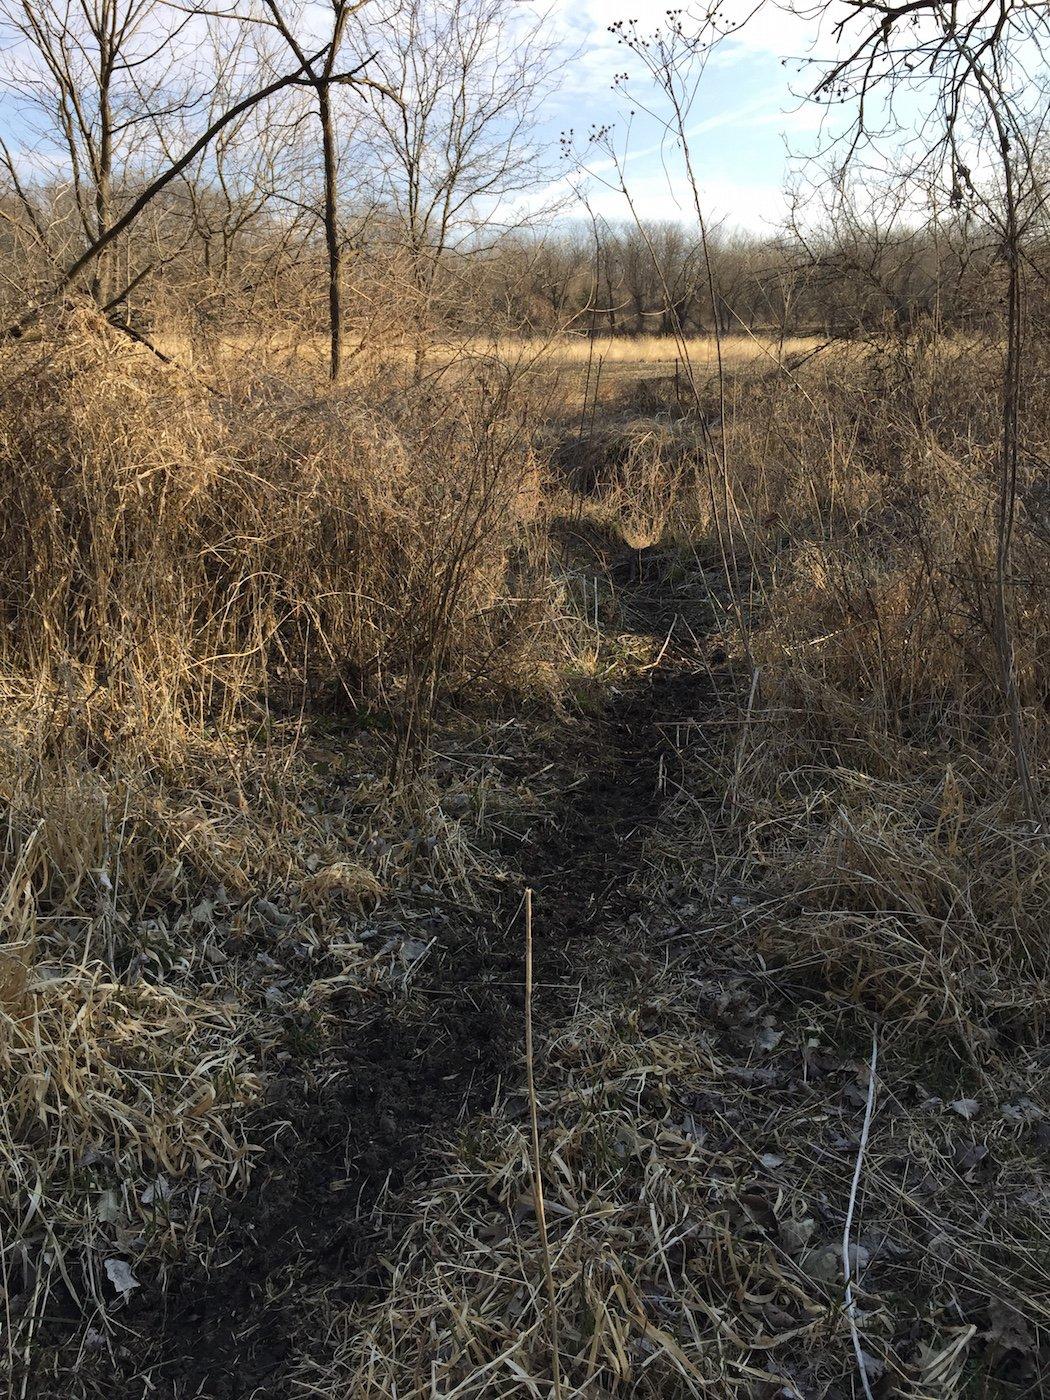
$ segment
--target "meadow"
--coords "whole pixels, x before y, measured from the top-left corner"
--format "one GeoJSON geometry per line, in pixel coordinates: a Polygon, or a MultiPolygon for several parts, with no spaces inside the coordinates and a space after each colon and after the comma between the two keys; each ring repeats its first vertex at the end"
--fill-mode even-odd
{"type": "Polygon", "coordinates": [[[656,31],[591,5],[570,17],[498,0],[173,5],[161,0],[0,0],[0,1368],[13,1400],[1038,1400],[1050,1375],[1047,1035],[1050,1006],[1050,336],[1050,102],[1045,5],[858,1],[667,12],[656,31]],[[742,133],[741,180],[775,133],[749,95],[776,66],[796,138],[778,224],[749,229],[705,189],[742,133]],[[586,81],[603,92],[588,132],[559,129],[586,81]],[[677,217],[644,214],[664,177],[677,217]],[[798,23],[805,60],[769,52],[798,23]]]}
{"type": "MultiPolygon", "coordinates": [[[[23,1394],[397,1396],[561,1394],[842,1394],[864,1376],[907,1395],[1035,1393],[1047,1316],[1044,1198],[1048,850],[1026,813],[995,653],[997,353],[932,336],[724,345],[720,379],[712,343],[520,346],[447,354],[422,376],[399,354],[362,363],[334,388],[282,353],[167,365],[81,307],[45,319],[2,359],[2,790],[5,812],[2,1022],[7,1358],[23,1394]],[[536,912],[527,1004],[523,896],[536,912]],[[608,358],[618,374],[596,389],[585,363],[608,358]],[[537,1026],[525,1081],[525,1005],[537,1026]]],[[[1035,471],[1021,476],[1014,543],[1015,670],[1033,780],[1045,778],[1048,633],[1046,497],[1035,471]]],[[[1044,424],[1045,379],[1033,366],[1029,422],[1044,424]]]]}

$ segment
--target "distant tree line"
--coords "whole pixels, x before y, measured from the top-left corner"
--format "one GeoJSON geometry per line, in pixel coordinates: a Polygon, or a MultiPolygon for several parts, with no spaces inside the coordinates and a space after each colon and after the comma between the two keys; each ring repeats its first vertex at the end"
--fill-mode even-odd
{"type": "MultiPolygon", "coordinates": [[[[1001,278],[997,245],[969,231],[963,220],[841,217],[807,230],[790,222],[781,233],[768,236],[716,229],[707,236],[713,276],[708,280],[701,242],[679,223],[575,225],[545,239],[510,239],[498,251],[495,282],[514,303],[519,322],[541,332],[570,323],[576,329],[614,335],[744,333],[767,329],[841,336],[863,331],[910,330],[934,322],[948,328],[981,328],[997,315],[996,287],[1001,278]]],[[[1044,272],[1050,268],[1050,243],[1031,253],[1044,272]]]]}

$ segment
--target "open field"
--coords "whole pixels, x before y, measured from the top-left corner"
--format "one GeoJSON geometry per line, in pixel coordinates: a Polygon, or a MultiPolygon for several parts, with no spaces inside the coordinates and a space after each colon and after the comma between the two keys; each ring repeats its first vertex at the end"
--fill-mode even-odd
{"type": "MultiPolygon", "coordinates": [[[[822,343],[818,336],[781,336],[766,329],[751,333],[739,332],[723,336],[719,343],[714,336],[687,335],[680,341],[671,336],[643,335],[618,337],[560,336],[543,344],[552,361],[558,364],[577,365],[600,361],[607,366],[629,366],[634,369],[650,366],[670,366],[688,360],[699,369],[710,370],[717,364],[719,352],[727,368],[737,368],[748,363],[775,362],[806,353],[822,343]]],[[[513,350],[513,342],[507,342],[507,352],[513,350]]]]}
{"type": "MultiPolygon", "coordinates": [[[[427,362],[434,366],[491,358],[513,365],[580,369],[601,364],[611,371],[642,374],[649,370],[673,373],[676,364],[692,363],[698,372],[709,372],[717,366],[719,352],[727,369],[789,361],[819,348],[824,342],[820,336],[784,335],[762,330],[751,333],[742,332],[721,337],[689,335],[680,340],[670,336],[644,335],[614,337],[581,333],[538,336],[459,337],[442,340],[429,337],[426,347],[427,362]]],[[[287,332],[253,335],[241,333],[219,339],[222,358],[234,364],[250,353],[321,367],[328,349],[322,337],[306,337],[287,332]]],[[[387,339],[363,345],[364,358],[404,364],[413,357],[411,342],[399,346],[387,339]]],[[[185,334],[160,332],[153,338],[159,348],[186,363],[194,362],[194,342],[185,334]]]]}
{"type": "Polygon", "coordinates": [[[488,349],[483,342],[474,342],[470,348],[476,353],[492,353],[509,364],[522,360],[569,378],[571,397],[614,401],[624,390],[649,379],[670,378],[678,383],[678,395],[689,394],[689,377],[708,378],[718,370],[719,360],[726,371],[765,370],[809,354],[824,344],[821,339],[811,336],[782,337],[766,332],[730,334],[717,340],[714,336],[675,337],[650,335],[619,337],[560,336],[545,340],[520,339],[497,341],[488,349]]]}

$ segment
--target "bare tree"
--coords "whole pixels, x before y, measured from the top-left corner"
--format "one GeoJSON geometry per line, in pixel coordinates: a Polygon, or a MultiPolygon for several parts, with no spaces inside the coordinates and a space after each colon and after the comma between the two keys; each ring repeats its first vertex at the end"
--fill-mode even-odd
{"type": "Polygon", "coordinates": [[[358,57],[375,54],[373,71],[398,102],[383,102],[378,92],[372,105],[376,198],[394,212],[404,242],[417,328],[421,331],[430,317],[447,255],[483,246],[486,234],[520,224],[528,217],[517,200],[543,182],[546,153],[538,137],[539,109],[559,69],[559,48],[542,14],[523,20],[513,0],[408,0],[377,27],[357,26],[358,57]]]}
{"type": "Polygon", "coordinates": [[[380,98],[400,100],[395,91],[365,75],[365,70],[376,56],[374,52],[361,54],[351,74],[338,73],[337,65],[346,41],[349,22],[366,4],[368,0],[331,0],[326,28],[319,57],[309,56],[310,41],[297,28],[296,20],[302,18],[283,8],[279,0],[262,0],[270,23],[290,50],[314,95],[321,136],[323,175],[323,224],[328,270],[330,373],[332,380],[337,380],[341,372],[343,352],[342,281],[342,246],[339,222],[339,189],[338,150],[333,91],[342,84],[369,86],[380,98]]]}
{"type": "MultiPolygon", "coordinates": [[[[139,74],[153,61],[162,69],[173,64],[173,32],[181,32],[182,22],[172,31],[154,31],[149,22],[151,0],[99,0],[101,20],[89,6],[90,0],[75,0],[89,16],[90,40],[73,42],[64,15],[56,7],[49,27],[40,30],[31,0],[7,0],[9,23],[37,36],[36,105],[66,137],[76,204],[87,246],[68,264],[44,296],[58,296],[89,271],[93,290],[108,309],[115,300],[102,298],[104,268],[117,239],[128,232],[171,184],[194,170],[225,133],[235,132],[247,114],[290,89],[310,89],[316,96],[322,132],[324,179],[324,224],[329,272],[330,365],[333,379],[339,375],[342,343],[336,142],[332,94],[342,86],[387,91],[366,74],[367,58],[344,70],[338,64],[349,18],[368,1],[333,0],[331,25],[319,47],[299,39],[275,0],[265,0],[269,24],[292,50],[295,67],[242,95],[210,119],[204,131],[175,157],[169,150],[159,162],[160,172],[142,183],[136,194],[126,187],[124,208],[118,216],[112,208],[114,133],[119,131],[130,144],[130,131],[150,127],[156,135],[174,113],[187,111],[187,99],[164,103],[160,81],[148,86],[139,74]],[[138,103],[134,114],[115,122],[113,73],[127,74],[138,103]],[[77,87],[78,63],[86,53],[98,80],[89,106],[77,87]],[[93,191],[95,216],[89,219],[85,190],[93,191]]],[[[17,157],[5,148],[3,153],[11,183],[29,226],[43,238],[47,235],[27,187],[19,181],[17,157]]],[[[41,308],[36,302],[6,330],[8,335],[18,335],[41,308]]],[[[258,17],[224,10],[219,17],[259,23],[258,17]]],[[[163,135],[157,145],[165,151],[163,135]]]]}
{"type": "Polygon", "coordinates": [[[964,209],[994,236],[1005,279],[1005,341],[1002,371],[994,635],[1020,790],[1027,816],[1038,827],[1042,816],[1029,759],[1015,655],[1012,552],[1024,431],[1024,346],[1027,288],[1033,265],[1032,243],[1045,227],[1047,194],[1037,153],[1050,120],[1046,61],[1050,58],[1050,10],[1034,0],[975,0],[946,7],[934,0],[901,0],[897,3],[845,0],[834,33],[840,52],[825,63],[816,96],[830,103],[849,99],[854,117],[840,137],[839,169],[859,164],[864,152],[885,142],[888,125],[892,151],[912,185],[921,175],[951,209],[964,209]],[[920,107],[916,138],[906,143],[891,116],[894,96],[905,88],[920,107]]]}
{"type": "MultiPolygon", "coordinates": [[[[156,0],[0,0],[0,25],[10,44],[4,78],[22,116],[25,130],[36,135],[47,150],[57,145],[61,153],[52,170],[53,178],[71,192],[71,210],[81,247],[99,241],[111,227],[119,205],[150,162],[150,137],[157,124],[193,105],[192,83],[178,42],[190,26],[190,16],[160,6],[156,0]]],[[[62,221],[49,218],[33,198],[27,181],[19,178],[19,162],[27,156],[4,145],[0,156],[19,194],[23,213],[50,257],[56,257],[67,240],[59,237],[62,221]]],[[[109,248],[93,261],[90,282],[92,294],[104,306],[114,294],[109,248]]]]}
{"type": "MultiPolygon", "coordinates": [[[[3,333],[8,337],[17,337],[37,317],[47,300],[59,297],[104,255],[121,235],[126,233],[165,190],[184,174],[212,144],[221,133],[233,124],[246,112],[291,87],[314,86],[314,79],[307,75],[305,62],[315,66],[322,62],[326,51],[322,49],[312,54],[296,67],[244,96],[214,119],[197,139],[138,192],[120,215],[71,262],[63,270],[41,299],[34,301],[3,333]]],[[[332,74],[327,81],[331,84],[366,84],[371,82],[363,75],[362,66],[358,68],[332,74]]]]}

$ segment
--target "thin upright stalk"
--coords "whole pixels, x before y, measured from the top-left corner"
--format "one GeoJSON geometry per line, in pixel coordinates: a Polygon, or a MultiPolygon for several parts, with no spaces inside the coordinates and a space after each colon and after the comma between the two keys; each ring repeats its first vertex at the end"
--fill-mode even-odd
{"type": "Polygon", "coordinates": [[[537,1099],[535,1085],[532,1005],[533,997],[533,962],[532,889],[525,890],[525,1049],[527,1088],[530,1112],[533,1187],[535,1210],[539,1232],[548,1306],[554,1400],[561,1400],[562,1394],[558,1313],[546,1222],[542,1182],[537,1099]]]}

